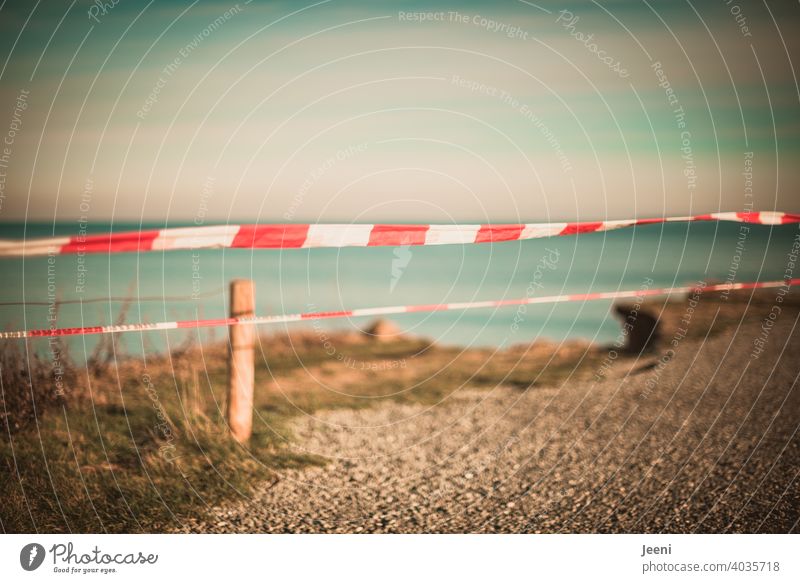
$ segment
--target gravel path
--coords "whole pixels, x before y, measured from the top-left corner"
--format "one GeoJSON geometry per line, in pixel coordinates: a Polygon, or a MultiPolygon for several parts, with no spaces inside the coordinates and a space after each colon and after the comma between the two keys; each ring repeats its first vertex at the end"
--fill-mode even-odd
{"type": "Polygon", "coordinates": [[[798,532],[800,512],[800,389],[796,384],[800,371],[798,313],[785,310],[768,337],[769,348],[757,359],[750,359],[754,340],[761,332],[761,322],[748,321],[736,334],[731,330],[703,341],[683,339],[666,365],[656,367],[657,356],[639,362],[638,373],[626,374],[617,366],[602,383],[564,383],[563,387],[520,389],[499,387],[491,391],[462,391],[458,397],[432,408],[385,403],[372,409],[331,411],[297,423],[295,428],[301,450],[331,458],[325,467],[283,472],[278,483],[261,485],[252,497],[213,509],[209,521],[191,520],[182,530],[199,532],[798,532]]]}

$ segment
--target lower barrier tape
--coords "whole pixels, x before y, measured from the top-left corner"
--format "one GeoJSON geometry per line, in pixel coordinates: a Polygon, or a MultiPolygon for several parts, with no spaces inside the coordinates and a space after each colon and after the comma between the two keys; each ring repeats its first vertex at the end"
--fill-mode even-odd
{"type": "Polygon", "coordinates": [[[99,326],[13,331],[0,332],[0,339],[14,339],[136,332],[230,326],[248,324],[271,324],[323,319],[361,317],[409,313],[432,312],[567,302],[633,298],[673,294],[686,294],[695,291],[719,291],[787,287],[800,284],[800,278],[765,282],[727,283],[702,286],[687,286],[666,288],[584,293],[510,299],[437,304],[376,307],[339,311],[314,312],[242,318],[234,317],[227,318],[99,326]]]}

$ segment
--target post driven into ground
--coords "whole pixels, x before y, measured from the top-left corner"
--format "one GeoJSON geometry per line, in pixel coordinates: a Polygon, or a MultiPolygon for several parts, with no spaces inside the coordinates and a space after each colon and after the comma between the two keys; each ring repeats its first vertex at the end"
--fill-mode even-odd
{"type": "MultiPolygon", "coordinates": [[[[254,324],[241,324],[229,327],[230,343],[228,397],[227,406],[227,420],[233,437],[240,443],[248,441],[252,432],[254,382],[254,346],[256,333],[254,324]]],[[[254,313],[255,286],[252,280],[239,279],[231,281],[230,294],[230,317],[253,317],[254,313]]]]}

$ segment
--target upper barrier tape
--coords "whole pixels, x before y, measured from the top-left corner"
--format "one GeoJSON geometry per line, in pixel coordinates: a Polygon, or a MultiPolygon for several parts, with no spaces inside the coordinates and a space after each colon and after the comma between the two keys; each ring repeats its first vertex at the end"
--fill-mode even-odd
{"type": "Polygon", "coordinates": [[[18,240],[0,239],[0,257],[22,257],[84,253],[113,253],[224,248],[273,249],[463,244],[510,241],[605,231],[631,226],[671,222],[728,221],[766,225],[777,225],[800,222],[800,215],[781,212],[721,212],[702,215],[645,219],[628,219],[596,222],[458,225],[344,224],[300,224],[224,225],[137,231],[96,235],[18,240]]]}
{"type": "Polygon", "coordinates": [[[669,288],[645,289],[533,297],[514,299],[420,305],[390,306],[339,311],[317,312],[242,318],[232,317],[228,318],[117,325],[14,331],[0,332],[0,339],[36,338],[129,332],[228,326],[248,324],[269,324],[323,319],[360,317],[408,313],[431,312],[539,304],[608,299],[637,298],[678,293],[683,294],[699,291],[703,292],[765,288],[800,285],[800,277],[795,279],[764,282],[730,283],[701,286],[688,286],[669,288]]]}

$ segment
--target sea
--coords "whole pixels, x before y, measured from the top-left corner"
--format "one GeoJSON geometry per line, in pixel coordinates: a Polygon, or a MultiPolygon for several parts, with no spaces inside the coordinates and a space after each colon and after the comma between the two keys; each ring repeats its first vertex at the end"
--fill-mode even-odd
{"type": "MultiPolygon", "coordinates": [[[[783,279],[798,225],[766,226],[708,222],[650,225],[605,232],[514,242],[423,247],[265,250],[205,250],[0,259],[0,325],[6,330],[85,326],[120,322],[131,323],[226,317],[230,281],[239,278],[252,279],[256,287],[256,314],[265,315],[413,304],[428,304],[691,285],[701,282],[744,282],[783,279]]],[[[578,338],[600,343],[612,341],[619,336],[620,324],[614,317],[611,299],[525,306],[393,315],[390,319],[405,332],[429,338],[443,345],[502,347],[544,339],[557,341],[578,338]]],[[[119,351],[131,355],[163,352],[189,341],[208,342],[225,338],[225,328],[124,333],[119,340],[119,351]]],[[[28,238],[77,234],[77,224],[4,224],[0,238],[28,238]]],[[[320,334],[330,329],[361,330],[371,322],[363,318],[263,325],[261,333],[267,334],[312,327],[320,334]]],[[[68,341],[73,358],[80,361],[90,357],[99,337],[83,336],[68,341]]],[[[93,223],[88,230],[97,233],[166,227],[162,224],[93,223]]],[[[33,347],[46,347],[47,340],[35,340],[33,347]]]]}

